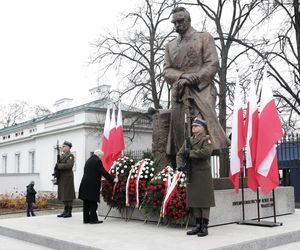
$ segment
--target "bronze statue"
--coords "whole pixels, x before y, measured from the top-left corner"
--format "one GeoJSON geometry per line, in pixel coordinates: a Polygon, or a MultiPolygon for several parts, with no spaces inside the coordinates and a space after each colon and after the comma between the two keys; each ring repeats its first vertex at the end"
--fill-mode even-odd
{"type": "Polygon", "coordinates": [[[213,79],[218,70],[219,66],[218,58],[216,48],[213,37],[208,32],[197,32],[191,25],[191,20],[189,12],[184,7],[176,7],[172,13],[172,21],[179,36],[167,44],[165,53],[164,72],[165,81],[172,86],[172,95],[171,99],[172,105],[171,112],[170,125],[166,153],[174,157],[182,145],[185,137],[189,135],[190,131],[185,130],[184,119],[188,121],[186,128],[191,128],[191,120],[195,117],[201,117],[207,121],[210,135],[213,143],[213,148],[215,152],[223,148],[227,148],[230,142],[219,122],[215,111],[216,93],[216,89],[213,82],[213,79]]]}

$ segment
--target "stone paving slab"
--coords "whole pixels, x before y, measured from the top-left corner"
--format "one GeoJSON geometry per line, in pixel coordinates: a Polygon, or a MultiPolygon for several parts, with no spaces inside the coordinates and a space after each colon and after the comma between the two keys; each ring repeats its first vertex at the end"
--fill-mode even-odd
{"type": "Polygon", "coordinates": [[[51,250],[53,248],[44,247],[40,245],[35,244],[11,238],[10,237],[0,236],[0,250],[51,250]]]}
{"type": "Polygon", "coordinates": [[[270,228],[232,224],[213,227],[209,227],[209,236],[202,238],[195,236],[186,236],[186,229],[178,227],[162,225],[158,227],[155,223],[149,223],[145,224],[141,221],[136,221],[132,220],[127,222],[118,218],[107,218],[103,224],[82,224],[82,213],[74,213],[73,218],[57,218],[56,215],[50,215],[31,217],[1,219],[0,224],[0,234],[55,249],[74,250],[74,249],[83,250],[87,249],[92,250],[96,249],[113,250],[130,250],[134,249],[145,250],[151,249],[162,250],[175,249],[173,250],[216,249],[222,250],[229,249],[251,249],[255,250],[266,249],[300,241],[300,210],[296,210],[294,214],[278,217],[278,221],[283,222],[283,226],[270,228]]]}

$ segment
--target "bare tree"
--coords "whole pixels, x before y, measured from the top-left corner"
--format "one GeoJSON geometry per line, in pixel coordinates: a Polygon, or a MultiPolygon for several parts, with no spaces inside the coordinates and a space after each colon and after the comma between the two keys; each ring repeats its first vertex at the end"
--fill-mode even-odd
{"type": "Polygon", "coordinates": [[[40,105],[35,105],[31,107],[31,113],[30,111],[31,115],[30,114],[31,118],[36,118],[50,114],[51,112],[47,107],[40,105]]]}
{"type": "Polygon", "coordinates": [[[277,32],[273,47],[270,50],[266,51],[266,62],[270,69],[269,73],[279,86],[275,93],[275,95],[279,100],[281,106],[281,110],[288,116],[288,124],[293,127],[295,115],[299,117],[300,113],[300,39],[300,5],[298,0],[290,0],[286,1],[280,0],[276,0],[274,3],[274,7],[284,12],[285,16],[282,23],[280,23],[281,27],[277,32]]]}
{"type": "Polygon", "coordinates": [[[132,24],[129,33],[124,37],[110,33],[101,37],[95,44],[97,51],[91,63],[98,63],[104,65],[102,69],[104,73],[109,69],[115,68],[119,69],[125,65],[125,73],[123,78],[128,82],[124,89],[120,90],[119,95],[121,96],[132,91],[136,94],[132,101],[148,104],[152,104],[156,109],[161,106],[160,102],[165,91],[168,98],[170,97],[170,89],[165,82],[162,74],[163,70],[164,50],[166,41],[172,36],[173,31],[169,32],[165,32],[162,28],[164,23],[168,21],[174,4],[174,0],[164,0],[159,2],[152,0],[144,0],[144,5],[134,12],[129,13],[125,16],[124,21],[131,21],[132,24]]]}
{"type": "Polygon", "coordinates": [[[0,124],[1,122],[2,126],[7,127],[14,125],[15,125],[19,122],[24,121],[24,120],[26,117],[26,113],[28,109],[29,106],[28,105],[25,101],[18,101],[12,104],[4,105],[1,106],[0,120],[0,124]]]}
{"type": "Polygon", "coordinates": [[[7,127],[16,125],[18,123],[23,122],[28,119],[31,119],[39,117],[45,115],[52,113],[49,109],[41,105],[38,105],[30,106],[24,101],[17,101],[13,103],[5,105],[1,105],[0,118],[0,123],[3,127],[7,127]]]}

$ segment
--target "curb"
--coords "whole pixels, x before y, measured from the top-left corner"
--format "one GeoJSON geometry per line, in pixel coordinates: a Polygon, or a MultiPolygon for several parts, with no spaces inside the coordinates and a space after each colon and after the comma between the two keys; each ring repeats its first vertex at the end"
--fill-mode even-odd
{"type": "Polygon", "coordinates": [[[104,249],[92,247],[74,243],[49,237],[30,233],[21,231],[0,226],[0,235],[6,236],[12,238],[28,242],[43,246],[54,249],[59,250],[75,250],[73,249],[80,250],[102,250],[104,249]]]}

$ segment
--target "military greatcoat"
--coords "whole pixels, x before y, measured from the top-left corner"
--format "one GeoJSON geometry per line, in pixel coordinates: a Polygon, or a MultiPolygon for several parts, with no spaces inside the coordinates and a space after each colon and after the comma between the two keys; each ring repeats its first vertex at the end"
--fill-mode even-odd
{"type": "Polygon", "coordinates": [[[178,37],[167,44],[165,52],[164,69],[164,76],[168,84],[172,85],[172,99],[171,120],[167,148],[167,154],[175,156],[184,141],[184,120],[187,107],[192,107],[192,117],[201,117],[207,122],[210,136],[216,151],[220,149],[227,148],[230,143],[218,120],[215,109],[216,95],[216,89],[213,83],[213,79],[219,67],[218,57],[213,37],[208,32],[198,32],[194,29],[191,26],[184,35],[178,37]],[[197,77],[197,81],[189,85],[184,87],[183,95],[177,98],[176,85],[177,81],[183,77],[185,73],[194,73],[197,77]],[[191,98],[193,103],[187,103],[191,98]]]}
{"type": "Polygon", "coordinates": [[[74,163],[74,155],[70,153],[65,153],[67,154],[62,154],[60,161],[58,164],[59,175],[58,182],[58,200],[65,201],[71,201],[77,197],[75,196],[74,179],[73,169],[74,163]]]}
{"type": "MultiPolygon", "coordinates": [[[[190,184],[187,184],[187,202],[188,206],[196,208],[206,208],[215,206],[213,183],[211,172],[210,158],[213,150],[212,142],[209,136],[204,133],[194,137],[190,137],[191,145],[190,158],[192,167],[191,174],[191,179],[190,184]]],[[[178,153],[176,159],[177,163],[177,167],[183,166],[184,160],[185,144],[183,144],[178,153]]]]}

